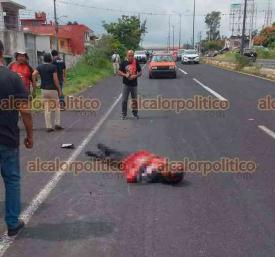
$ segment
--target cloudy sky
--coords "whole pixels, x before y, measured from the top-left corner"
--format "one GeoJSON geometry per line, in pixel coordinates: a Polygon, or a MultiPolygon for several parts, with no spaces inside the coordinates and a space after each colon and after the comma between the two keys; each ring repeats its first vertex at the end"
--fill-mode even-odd
{"type": "MultiPolygon", "coordinates": [[[[174,25],[175,31],[175,44],[178,44],[179,34],[179,17],[178,13],[182,13],[182,42],[191,42],[192,34],[192,24],[193,0],[140,0],[136,1],[122,0],[95,0],[91,1],[83,0],[57,0],[57,12],[61,22],[74,21],[88,25],[91,28],[99,35],[103,33],[102,21],[110,22],[115,20],[123,14],[129,15],[133,13],[148,13],[175,14],[171,16],[171,25],[174,25]],[[114,11],[102,9],[116,9],[114,11]],[[77,6],[72,3],[76,3],[82,6],[77,6]]],[[[229,25],[229,19],[230,5],[233,3],[239,3],[245,0],[196,0],[197,5],[196,12],[196,31],[195,35],[198,39],[200,31],[205,38],[206,27],[204,21],[204,15],[212,11],[221,11],[224,15],[222,16],[221,35],[230,36],[229,25]]],[[[140,14],[141,19],[147,19],[148,32],[145,37],[143,43],[144,46],[166,45],[168,36],[168,27],[169,15],[156,15],[140,14]]],[[[26,10],[23,14],[24,17],[32,16],[35,11],[45,11],[48,15],[49,19],[53,19],[53,0],[13,0],[26,6],[26,10]]],[[[259,28],[263,25],[264,15],[264,11],[266,8],[268,0],[255,0],[258,9],[257,28],[259,28]]]]}

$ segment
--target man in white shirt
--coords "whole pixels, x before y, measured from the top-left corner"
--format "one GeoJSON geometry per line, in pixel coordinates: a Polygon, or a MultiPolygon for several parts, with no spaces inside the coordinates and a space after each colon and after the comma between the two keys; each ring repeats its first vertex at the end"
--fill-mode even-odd
{"type": "Polygon", "coordinates": [[[118,53],[117,52],[113,52],[115,53],[112,55],[112,60],[114,72],[114,75],[117,75],[119,69],[120,61],[120,57],[118,53]]]}

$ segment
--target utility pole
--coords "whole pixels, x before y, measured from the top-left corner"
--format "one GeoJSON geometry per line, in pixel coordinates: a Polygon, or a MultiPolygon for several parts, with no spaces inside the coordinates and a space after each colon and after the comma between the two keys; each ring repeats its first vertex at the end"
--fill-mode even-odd
{"type": "Polygon", "coordinates": [[[57,14],[56,5],[56,0],[54,0],[54,12],[55,28],[55,46],[57,51],[59,51],[58,36],[58,29],[59,31],[58,24],[57,14]]]}
{"type": "Polygon", "coordinates": [[[194,4],[193,17],[193,39],[192,40],[193,48],[195,48],[195,23],[196,9],[196,0],[194,0],[194,4]]]}
{"type": "Polygon", "coordinates": [[[169,14],[169,23],[168,38],[168,53],[170,51],[170,47],[171,35],[171,18],[169,14]]]}
{"type": "Polygon", "coordinates": [[[198,49],[200,53],[201,51],[201,47],[202,43],[201,45],[202,37],[202,33],[200,30],[199,35],[199,49],[198,49]]]}
{"type": "Polygon", "coordinates": [[[241,47],[240,51],[241,49],[241,53],[242,55],[244,54],[245,42],[246,34],[245,36],[246,32],[246,24],[247,8],[247,0],[243,0],[245,1],[244,8],[243,22],[242,37],[241,47]]]}
{"type": "Polygon", "coordinates": [[[173,53],[175,50],[175,39],[174,41],[175,37],[174,33],[175,27],[175,25],[172,25],[173,33],[173,53]]]}
{"type": "Polygon", "coordinates": [[[180,25],[179,34],[179,49],[181,49],[181,41],[182,27],[182,14],[179,14],[180,19],[180,23],[179,27],[180,25]]]}

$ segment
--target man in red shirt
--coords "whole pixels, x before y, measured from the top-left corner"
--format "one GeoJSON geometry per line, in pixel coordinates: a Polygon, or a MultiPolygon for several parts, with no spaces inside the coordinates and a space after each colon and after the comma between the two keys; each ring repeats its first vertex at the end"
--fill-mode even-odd
{"type": "Polygon", "coordinates": [[[18,74],[22,80],[26,90],[30,96],[31,92],[32,92],[33,92],[35,96],[36,85],[36,82],[32,80],[32,78],[33,68],[29,65],[28,60],[29,62],[29,58],[26,52],[22,51],[19,51],[15,53],[15,61],[10,64],[8,68],[12,71],[18,74]],[[32,87],[32,91],[31,91],[31,87],[32,87]]]}
{"type": "Polygon", "coordinates": [[[157,155],[148,151],[143,150],[129,154],[130,153],[123,153],[107,147],[101,144],[98,144],[98,148],[100,151],[96,153],[90,151],[86,152],[86,155],[95,159],[105,161],[114,161],[119,167],[123,173],[126,179],[127,183],[139,183],[143,181],[150,183],[154,183],[159,182],[171,184],[178,184],[183,180],[184,176],[184,172],[182,171],[182,167],[175,167],[172,171],[169,166],[168,159],[157,155]]]}

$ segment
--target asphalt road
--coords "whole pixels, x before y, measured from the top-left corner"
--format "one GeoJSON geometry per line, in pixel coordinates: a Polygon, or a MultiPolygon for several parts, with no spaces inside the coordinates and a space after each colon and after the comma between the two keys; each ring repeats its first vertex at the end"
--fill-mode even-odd
{"type": "Polygon", "coordinates": [[[275,60],[273,59],[257,59],[256,63],[259,65],[260,65],[266,68],[270,68],[274,69],[275,67],[275,60]]]}
{"type": "MultiPolygon", "coordinates": [[[[137,121],[131,118],[125,121],[120,120],[120,104],[119,99],[121,86],[120,78],[115,77],[107,79],[84,93],[85,97],[96,97],[102,101],[102,108],[97,114],[68,112],[62,113],[64,132],[48,134],[43,129],[44,124],[42,114],[35,114],[35,147],[31,152],[21,148],[22,176],[22,199],[23,209],[30,208],[25,213],[29,222],[25,230],[14,241],[0,240],[0,257],[29,257],[33,256],[46,257],[64,256],[69,257],[184,257],[270,257],[275,255],[275,207],[274,203],[275,189],[274,161],[275,133],[275,121],[273,112],[262,112],[257,109],[257,99],[274,94],[275,86],[273,82],[228,71],[205,65],[179,65],[178,79],[149,79],[146,68],[139,84],[139,94],[145,98],[155,98],[160,95],[164,97],[189,99],[196,95],[222,97],[229,101],[231,108],[225,112],[185,111],[178,114],[173,111],[140,111],[141,119],[137,121]],[[211,174],[207,176],[188,173],[185,182],[177,186],[171,186],[159,184],[147,185],[127,185],[120,174],[66,174],[59,177],[54,174],[32,173],[25,171],[27,162],[39,157],[43,160],[52,160],[57,157],[66,160],[88,161],[84,151],[94,149],[98,141],[125,151],[132,151],[146,149],[168,157],[173,160],[181,160],[185,158],[214,161],[224,157],[255,161],[258,170],[251,175],[229,174],[211,174]],[[61,143],[75,143],[76,150],[60,149],[61,143]]],[[[2,235],[5,230],[3,219],[3,186],[0,188],[0,231],[2,235]]]]}

